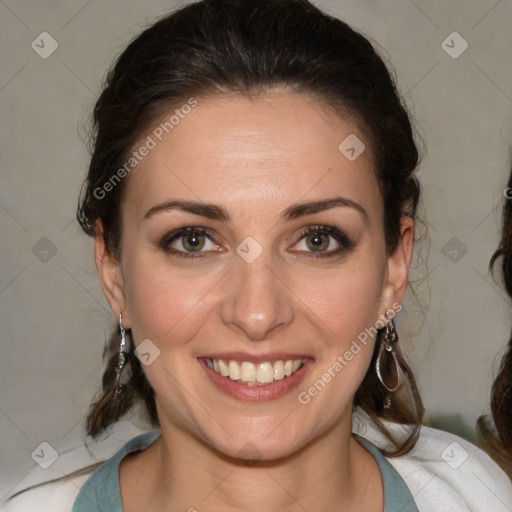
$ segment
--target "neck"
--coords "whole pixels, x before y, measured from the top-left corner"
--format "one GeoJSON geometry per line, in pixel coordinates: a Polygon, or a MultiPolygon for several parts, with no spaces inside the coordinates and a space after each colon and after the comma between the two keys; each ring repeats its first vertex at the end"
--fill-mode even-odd
{"type": "Polygon", "coordinates": [[[170,421],[161,421],[162,437],[149,448],[124,465],[126,480],[138,480],[142,485],[125,485],[123,491],[123,477],[121,481],[124,510],[138,510],[134,503],[140,501],[141,509],[156,509],[164,511],[192,511],[222,510],[228,512],[267,509],[291,512],[308,510],[323,511],[382,510],[383,502],[382,482],[376,461],[351,435],[351,416],[290,456],[282,459],[269,461],[244,461],[226,456],[185,432],[170,421]],[[144,497],[138,490],[145,488],[144,497]],[[130,490],[137,489],[131,497],[130,490]]]}

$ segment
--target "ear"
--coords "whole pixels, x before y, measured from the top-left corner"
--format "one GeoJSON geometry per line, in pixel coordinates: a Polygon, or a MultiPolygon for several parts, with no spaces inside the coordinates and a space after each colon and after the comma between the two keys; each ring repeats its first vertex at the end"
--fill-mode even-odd
{"type": "Polygon", "coordinates": [[[95,225],[95,248],[94,252],[95,262],[103,292],[109,304],[115,319],[118,321],[120,312],[123,316],[123,326],[130,329],[131,323],[126,306],[126,299],[124,286],[124,282],[121,265],[109,252],[106,245],[103,230],[103,226],[101,220],[97,219],[95,225]]]}
{"type": "Polygon", "coordinates": [[[387,279],[384,287],[382,304],[388,309],[395,303],[401,304],[404,298],[408,281],[408,276],[413,254],[414,228],[414,222],[409,216],[402,216],[401,220],[400,237],[398,245],[394,252],[388,256],[387,265],[387,279]]]}

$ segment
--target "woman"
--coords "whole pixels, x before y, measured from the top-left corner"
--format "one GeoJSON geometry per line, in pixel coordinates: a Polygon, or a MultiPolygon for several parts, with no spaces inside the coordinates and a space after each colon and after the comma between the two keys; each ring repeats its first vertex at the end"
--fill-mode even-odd
{"type": "Polygon", "coordinates": [[[271,510],[362,511],[507,510],[512,501],[512,489],[504,473],[484,454],[459,438],[421,426],[424,410],[411,372],[402,357],[393,318],[402,308],[412,253],[419,185],[414,175],[419,158],[409,119],[386,67],[367,40],[340,21],[329,17],[304,0],[207,0],[183,8],[147,29],[126,48],[111,72],[93,113],[96,133],[90,167],[77,218],[87,234],[96,236],[95,259],[102,287],[118,325],[101,393],[87,417],[87,434],[99,436],[141,400],[157,430],[135,438],[77,488],[57,500],[62,510],[85,511],[271,510]]]}
{"type": "MultiPolygon", "coordinates": [[[[512,480],[512,337],[502,358],[499,372],[492,386],[491,399],[491,407],[493,424],[485,417],[480,417],[478,424],[484,447],[490,454],[503,468],[512,480]]],[[[503,210],[502,231],[500,243],[490,262],[490,269],[492,270],[497,260],[501,258],[500,267],[506,291],[512,298],[512,206],[511,202],[512,184],[512,172],[509,177],[508,185],[504,192],[505,200],[503,210]]]]}

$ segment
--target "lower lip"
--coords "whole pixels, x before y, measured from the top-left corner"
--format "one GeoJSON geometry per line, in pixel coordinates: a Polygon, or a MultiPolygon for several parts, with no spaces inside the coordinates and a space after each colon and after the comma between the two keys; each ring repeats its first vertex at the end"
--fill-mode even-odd
{"type": "Polygon", "coordinates": [[[309,368],[315,363],[312,359],[307,359],[301,368],[291,375],[280,380],[264,385],[249,385],[232,380],[228,377],[224,377],[209,368],[204,359],[198,359],[199,364],[202,366],[212,383],[219,389],[226,394],[240,401],[256,402],[276,400],[286,395],[294,389],[301,382],[309,368]]]}

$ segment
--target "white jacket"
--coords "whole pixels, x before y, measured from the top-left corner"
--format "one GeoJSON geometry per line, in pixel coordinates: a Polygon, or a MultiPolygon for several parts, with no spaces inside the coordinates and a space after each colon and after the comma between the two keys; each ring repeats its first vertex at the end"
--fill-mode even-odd
{"type": "MultiPolygon", "coordinates": [[[[407,484],[420,512],[512,512],[512,484],[503,471],[482,451],[470,443],[454,435],[428,427],[422,427],[420,436],[413,450],[404,456],[387,459],[407,484]]],[[[125,443],[118,440],[109,439],[99,444],[92,453],[83,447],[62,454],[49,469],[43,470],[38,467],[22,480],[23,487],[28,489],[2,505],[2,512],[70,512],[77,493],[95,468],[71,479],[63,479],[52,483],[47,480],[67,475],[78,468],[93,464],[114,454],[125,443]],[[30,486],[43,483],[31,489],[30,486]]],[[[393,449],[390,443],[364,412],[358,410],[354,415],[353,431],[382,449],[393,449]]],[[[385,424],[397,437],[407,432],[406,427],[391,423],[385,424]]],[[[9,494],[17,493],[16,488],[9,494]]]]}

